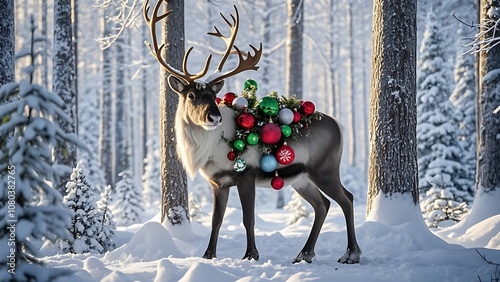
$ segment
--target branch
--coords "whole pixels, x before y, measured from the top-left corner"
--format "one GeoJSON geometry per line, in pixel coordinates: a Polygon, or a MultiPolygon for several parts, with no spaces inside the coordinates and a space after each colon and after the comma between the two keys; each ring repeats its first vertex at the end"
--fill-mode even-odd
{"type": "Polygon", "coordinates": [[[486,256],[482,254],[476,249],[475,251],[479,254],[482,259],[488,264],[498,266],[496,267],[500,267],[500,263],[495,263],[489,260],[485,257],[486,256]]]}

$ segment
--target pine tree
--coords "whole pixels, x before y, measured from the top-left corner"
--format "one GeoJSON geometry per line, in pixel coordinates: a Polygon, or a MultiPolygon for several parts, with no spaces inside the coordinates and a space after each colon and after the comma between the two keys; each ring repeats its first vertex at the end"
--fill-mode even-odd
{"type": "Polygon", "coordinates": [[[71,240],[64,241],[63,251],[74,253],[103,253],[103,248],[98,241],[98,237],[100,214],[97,208],[96,193],[95,189],[86,181],[84,165],[82,161],[80,161],[70,176],[70,180],[66,185],[67,189],[63,201],[67,207],[73,211],[73,216],[70,229],[72,236],[71,240]]]}
{"type": "Polygon", "coordinates": [[[103,252],[110,251],[114,249],[115,245],[113,240],[115,235],[116,225],[113,219],[113,215],[111,210],[109,207],[111,192],[111,185],[107,185],[103,193],[101,193],[101,198],[98,202],[99,213],[99,224],[98,228],[97,239],[96,239],[103,248],[103,252]]]}
{"type": "Polygon", "coordinates": [[[143,207],[143,203],[142,196],[140,192],[140,187],[136,186],[129,168],[125,168],[127,169],[123,171],[118,175],[120,179],[116,185],[116,199],[114,213],[118,224],[126,226],[136,223],[141,223],[141,217],[144,211],[143,207]]]}
{"type": "Polygon", "coordinates": [[[160,161],[159,140],[158,136],[151,136],[147,143],[147,157],[144,161],[146,165],[145,168],[144,174],[142,178],[143,182],[143,196],[146,206],[155,206],[160,203],[161,195],[161,188],[160,181],[161,177],[160,170],[160,161]]]}
{"type": "Polygon", "coordinates": [[[7,158],[10,163],[1,165],[0,170],[8,171],[9,175],[0,179],[0,198],[7,200],[0,202],[0,213],[5,216],[0,217],[0,241],[12,243],[8,254],[15,256],[15,263],[7,265],[12,261],[6,256],[0,256],[0,281],[54,281],[58,276],[69,273],[65,270],[46,268],[39,258],[39,253],[33,242],[40,240],[48,240],[52,241],[70,239],[71,235],[68,230],[71,222],[71,212],[62,204],[62,196],[52,185],[57,179],[52,159],[51,148],[62,142],[80,143],[74,135],[65,133],[53,120],[60,119],[70,123],[71,118],[62,111],[63,100],[39,85],[32,85],[35,55],[32,46],[30,54],[30,67],[25,69],[31,79],[5,85],[0,88],[0,101],[8,101],[0,106],[0,114],[2,118],[0,126],[0,135],[3,139],[10,131],[14,133],[0,153],[0,159],[7,158]],[[10,101],[9,97],[16,96],[18,100],[10,101]],[[40,199],[35,202],[35,195],[40,199]],[[17,235],[12,239],[11,234],[17,235]]]}
{"type": "MultiPolygon", "coordinates": [[[[476,175],[476,141],[477,137],[476,128],[476,81],[475,62],[474,55],[469,52],[464,48],[459,48],[457,54],[457,58],[454,71],[454,80],[456,84],[454,91],[451,95],[450,100],[455,107],[455,119],[459,126],[458,139],[460,144],[463,149],[463,161],[467,172],[466,185],[473,191],[476,175]]],[[[470,28],[461,27],[457,33],[462,37],[470,36],[466,31],[470,28]]]]}
{"type": "Polygon", "coordinates": [[[432,184],[442,182],[447,187],[456,187],[455,196],[459,197],[461,201],[471,202],[471,187],[467,185],[467,174],[462,162],[462,150],[457,140],[458,129],[453,119],[454,109],[449,100],[450,93],[448,87],[449,75],[447,71],[444,59],[443,38],[439,25],[433,12],[429,10],[421,50],[421,57],[419,63],[420,70],[418,74],[417,89],[417,145],[419,176],[419,190],[424,195],[430,188],[432,184]]]}
{"type": "Polygon", "coordinates": [[[303,199],[296,191],[294,191],[291,199],[287,205],[283,207],[283,209],[292,212],[289,217],[287,221],[288,226],[289,225],[293,224],[299,220],[299,219],[304,218],[309,219],[310,215],[309,216],[309,212],[304,204],[303,199]]]}
{"type": "Polygon", "coordinates": [[[431,188],[427,192],[420,204],[426,225],[430,228],[444,227],[442,222],[451,221],[458,222],[463,219],[469,210],[468,205],[464,202],[459,202],[453,193],[452,193],[445,187],[439,185],[433,184],[431,188]]]}

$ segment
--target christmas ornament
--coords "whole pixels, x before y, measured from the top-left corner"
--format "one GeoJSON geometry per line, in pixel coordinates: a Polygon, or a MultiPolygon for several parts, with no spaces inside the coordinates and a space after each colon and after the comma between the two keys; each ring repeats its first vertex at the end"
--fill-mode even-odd
{"type": "Polygon", "coordinates": [[[232,107],[236,109],[237,110],[242,110],[247,107],[248,107],[248,100],[243,97],[239,96],[241,97],[236,97],[232,102],[232,107]]]}
{"type": "Polygon", "coordinates": [[[216,97],[215,102],[216,100],[216,104],[220,104],[222,101],[223,100],[219,97],[216,97]]]}
{"type": "Polygon", "coordinates": [[[304,115],[308,116],[312,115],[315,111],[315,107],[314,103],[313,103],[309,101],[303,101],[300,106],[300,110],[304,115]]]}
{"type": "Polygon", "coordinates": [[[271,185],[274,190],[278,190],[282,189],[284,185],[284,181],[283,178],[279,177],[280,176],[275,176],[271,181],[271,185]]]}
{"type": "Polygon", "coordinates": [[[263,126],[260,131],[260,139],[264,144],[271,145],[278,143],[281,138],[281,130],[279,126],[273,123],[268,123],[263,126]]]}
{"type": "Polygon", "coordinates": [[[258,105],[258,109],[261,114],[265,116],[275,116],[278,114],[279,110],[279,103],[275,98],[268,96],[266,96],[259,101],[258,105]]]}
{"type": "Polygon", "coordinates": [[[287,138],[291,136],[292,132],[292,130],[289,125],[282,125],[280,128],[283,135],[283,136],[287,138]]]}
{"type": "Polygon", "coordinates": [[[232,104],[233,100],[238,96],[234,93],[232,92],[228,92],[223,95],[223,99],[224,103],[228,106],[232,106],[232,104]]]}
{"type": "Polygon", "coordinates": [[[258,86],[257,82],[251,79],[249,79],[245,81],[244,85],[244,89],[248,91],[254,90],[258,90],[258,86]]]}
{"type": "Polygon", "coordinates": [[[228,160],[233,161],[235,160],[237,156],[236,152],[232,151],[230,151],[227,155],[228,160]]]}
{"type": "Polygon", "coordinates": [[[240,139],[233,141],[233,146],[236,150],[240,151],[244,150],[245,146],[246,146],[244,141],[240,139]]]}
{"type": "Polygon", "coordinates": [[[238,117],[237,122],[240,127],[245,130],[250,130],[255,124],[255,118],[252,114],[248,113],[243,113],[238,117]]]}
{"type": "Polygon", "coordinates": [[[233,169],[237,172],[241,172],[245,170],[247,165],[246,166],[246,161],[240,158],[239,158],[235,160],[233,164],[233,169]]]}
{"type": "Polygon", "coordinates": [[[288,165],[292,163],[294,161],[295,155],[294,151],[290,146],[286,145],[286,141],[285,144],[277,149],[275,156],[276,156],[277,162],[284,165],[288,165]]]}
{"type": "Polygon", "coordinates": [[[291,122],[295,123],[298,123],[301,119],[301,114],[295,110],[293,112],[294,118],[293,116],[293,121],[291,122]]]}
{"type": "Polygon", "coordinates": [[[293,111],[288,108],[284,108],[280,110],[278,116],[280,123],[287,125],[292,123],[294,119],[294,115],[293,111]]]}
{"type": "Polygon", "coordinates": [[[246,140],[249,145],[256,145],[259,141],[259,137],[258,135],[254,133],[250,133],[247,137],[246,140]]]}
{"type": "Polygon", "coordinates": [[[263,154],[260,160],[260,169],[266,172],[271,172],[275,170],[278,164],[276,159],[274,155],[268,154],[263,154]]]}

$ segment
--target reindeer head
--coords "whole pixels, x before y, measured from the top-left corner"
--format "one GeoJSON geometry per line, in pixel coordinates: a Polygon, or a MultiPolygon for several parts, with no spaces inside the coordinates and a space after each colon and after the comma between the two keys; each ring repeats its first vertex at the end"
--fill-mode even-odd
{"type": "Polygon", "coordinates": [[[170,66],[161,56],[161,52],[165,44],[158,45],[158,41],[156,35],[156,24],[160,21],[168,16],[171,12],[170,10],[163,14],[159,14],[160,7],[163,0],[158,0],[154,8],[151,18],[148,16],[150,7],[148,0],[144,4],[144,17],[150,28],[153,44],[148,46],[151,52],[166,71],[170,73],[168,81],[170,88],[180,95],[180,101],[177,110],[186,123],[196,125],[208,130],[213,130],[222,123],[222,117],[215,100],[216,94],[220,91],[224,84],[224,79],[235,75],[246,70],[258,70],[256,65],[260,59],[262,52],[262,42],[258,49],[251,45],[249,46],[254,50],[254,55],[240,51],[234,44],[239,26],[239,14],[235,5],[235,17],[231,13],[232,24],[224,15],[220,14],[231,30],[230,36],[223,36],[215,26],[215,31],[207,34],[221,38],[226,44],[226,48],[215,73],[209,76],[205,81],[200,79],[207,74],[212,56],[211,53],[207,58],[203,70],[195,74],[188,73],[187,64],[188,57],[193,48],[189,48],[184,56],[182,67],[182,72],[170,66]],[[223,73],[222,70],[225,62],[230,54],[237,54],[239,59],[239,63],[234,69],[223,73]]]}

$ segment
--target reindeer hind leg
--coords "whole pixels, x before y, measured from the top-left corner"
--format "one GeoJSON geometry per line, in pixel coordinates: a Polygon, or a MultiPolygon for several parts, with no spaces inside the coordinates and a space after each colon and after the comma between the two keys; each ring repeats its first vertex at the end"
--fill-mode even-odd
{"type": "Polygon", "coordinates": [[[319,190],[312,182],[308,181],[302,185],[293,185],[294,189],[312,206],[315,212],[315,216],[312,228],[309,236],[304,246],[300,252],[294,260],[293,263],[297,263],[303,261],[303,260],[311,264],[313,258],[315,254],[314,250],[316,242],[322,227],[330,206],[330,202],[319,190]]]}

